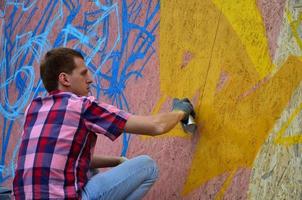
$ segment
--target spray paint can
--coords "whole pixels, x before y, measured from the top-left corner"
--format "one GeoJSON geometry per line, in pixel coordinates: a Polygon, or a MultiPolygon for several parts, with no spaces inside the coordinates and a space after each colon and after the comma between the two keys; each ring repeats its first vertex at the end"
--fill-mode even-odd
{"type": "Polygon", "coordinates": [[[197,127],[194,117],[191,115],[189,115],[188,120],[185,122],[183,122],[181,123],[184,131],[187,133],[195,134],[194,133],[196,132],[197,128],[197,127]]]}

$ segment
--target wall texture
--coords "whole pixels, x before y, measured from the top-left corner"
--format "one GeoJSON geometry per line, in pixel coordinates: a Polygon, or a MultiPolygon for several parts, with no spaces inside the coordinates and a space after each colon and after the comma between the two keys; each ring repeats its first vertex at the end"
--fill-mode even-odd
{"type": "Polygon", "coordinates": [[[0,1],[0,151],[0,185],[11,186],[22,127],[22,115],[27,105],[34,97],[47,95],[39,77],[39,63],[46,51],[54,47],[65,46],[80,50],[86,56],[86,63],[94,77],[93,94],[102,100],[133,113],[140,114],[158,113],[170,110],[172,97],[189,97],[196,106],[198,130],[194,135],[185,134],[179,125],[166,135],[153,138],[125,134],[114,143],[101,135],[98,140],[97,153],[101,154],[134,156],[142,154],[149,154],[157,161],[160,169],[160,178],[145,199],[155,200],[194,199],[302,199],[302,193],[302,53],[302,0],[259,0],[255,1],[219,0],[117,0],[60,0],[56,1],[20,0],[0,1]]]}

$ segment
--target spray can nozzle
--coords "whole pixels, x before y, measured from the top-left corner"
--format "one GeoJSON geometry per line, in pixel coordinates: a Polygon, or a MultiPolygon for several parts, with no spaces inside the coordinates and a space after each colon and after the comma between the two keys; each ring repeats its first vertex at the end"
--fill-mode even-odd
{"type": "Polygon", "coordinates": [[[197,127],[194,117],[191,115],[189,115],[187,120],[186,121],[182,121],[182,123],[181,123],[183,128],[186,133],[189,133],[194,134],[197,129],[197,127]]]}

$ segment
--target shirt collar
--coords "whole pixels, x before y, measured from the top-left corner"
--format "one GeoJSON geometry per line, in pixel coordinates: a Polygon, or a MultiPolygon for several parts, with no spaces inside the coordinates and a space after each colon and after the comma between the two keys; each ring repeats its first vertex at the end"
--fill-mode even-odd
{"type": "Polygon", "coordinates": [[[57,90],[50,91],[49,94],[50,95],[58,94],[59,93],[64,92],[62,91],[57,89],[57,90]]]}

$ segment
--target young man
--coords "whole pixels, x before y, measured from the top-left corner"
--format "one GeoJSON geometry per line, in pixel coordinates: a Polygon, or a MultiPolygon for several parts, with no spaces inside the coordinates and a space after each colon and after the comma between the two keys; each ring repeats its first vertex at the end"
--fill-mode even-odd
{"type": "Polygon", "coordinates": [[[59,48],[48,51],[40,67],[40,74],[44,85],[49,94],[48,96],[35,98],[27,108],[25,114],[24,129],[22,135],[22,141],[19,152],[16,173],[13,183],[14,194],[16,199],[108,199],[112,200],[127,199],[132,200],[141,199],[151,187],[157,178],[158,170],[155,162],[149,156],[140,156],[127,160],[120,157],[103,157],[93,155],[93,150],[96,142],[97,134],[103,134],[114,141],[123,131],[135,134],[144,134],[154,136],[166,133],[174,127],[179,121],[187,119],[190,113],[194,113],[192,104],[187,100],[175,100],[173,104],[173,111],[152,116],[142,116],[132,115],[111,105],[97,102],[94,97],[88,96],[89,86],[93,81],[88,69],[85,65],[83,56],[77,51],[67,48],[59,48]],[[114,167],[106,172],[97,174],[88,180],[87,174],[90,168],[100,168],[102,167],[114,167]]]}

